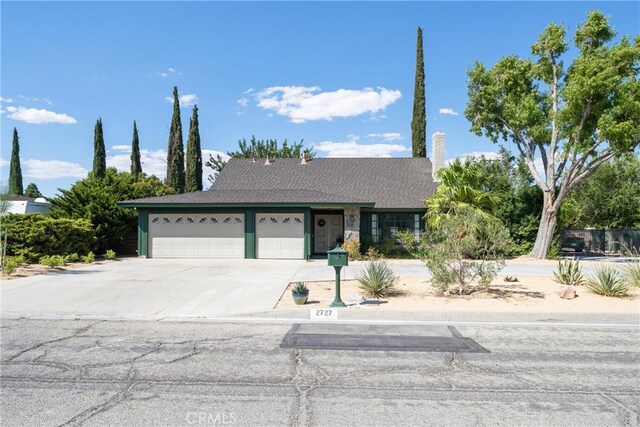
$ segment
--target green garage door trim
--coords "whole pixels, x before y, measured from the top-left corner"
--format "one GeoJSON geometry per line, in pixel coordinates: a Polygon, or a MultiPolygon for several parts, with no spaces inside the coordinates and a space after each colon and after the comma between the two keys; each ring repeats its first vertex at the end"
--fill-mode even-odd
{"type": "Polygon", "coordinates": [[[209,213],[213,214],[234,213],[243,213],[245,216],[245,258],[249,259],[256,258],[257,255],[255,251],[256,245],[255,241],[256,237],[255,228],[255,215],[262,213],[281,213],[304,214],[304,256],[307,260],[311,254],[311,208],[268,207],[270,208],[259,207],[239,209],[239,208],[214,208],[175,207],[167,209],[157,208],[152,208],[146,209],[138,207],[138,255],[141,257],[147,257],[149,253],[149,242],[148,238],[149,230],[149,225],[148,218],[150,214],[198,214],[209,213]]]}

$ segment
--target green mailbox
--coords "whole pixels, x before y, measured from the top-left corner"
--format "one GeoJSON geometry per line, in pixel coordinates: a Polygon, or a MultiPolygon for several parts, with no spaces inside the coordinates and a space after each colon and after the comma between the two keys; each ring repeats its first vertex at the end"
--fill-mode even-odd
{"type": "Polygon", "coordinates": [[[338,244],[334,249],[327,251],[328,261],[328,265],[334,267],[335,271],[335,278],[336,283],[335,292],[335,300],[332,302],[331,307],[344,307],[347,305],[341,300],[340,291],[340,271],[342,267],[348,266],[348,253],[345,249],[344,251],[338,244]]]}
{"type": "Polygon", "coordinates": [[[334,249],[327,251],[328,259],[328,266],[341,267],[348,266],[348,253],[345,249],[344,251],[338,244],[334,249]]]}

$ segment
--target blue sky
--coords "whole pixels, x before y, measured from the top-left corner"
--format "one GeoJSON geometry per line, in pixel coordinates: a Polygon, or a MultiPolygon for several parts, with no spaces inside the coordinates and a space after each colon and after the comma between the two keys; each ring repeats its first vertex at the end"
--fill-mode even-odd
{"type": "Polygon", "coordinates": [[[495,145],[470,133],[464,114],[467,99],[466,72],[476,59],[490,66],[509,53],[528,57],[530,46],[548,22],[564,23],[570,36],[592,8],[607,13],[619,35],[639,33],[639,2],[258,2],[0,2],[1,13],[1,181],[7,181],[13,126],[19,130],[24,183],[35,182],[46,197],[84,177],[92,165],[94,124],[102,117],[109,165],[128,171],[133,119],[138,123],[145,172],[163,177],[172,107],[168,99],[175,84],[183,97],[182,118],[185,143],[193,102],[198,104],[204,155],[235,149],[240,138],[303,140],[321,156],[410,156],[416,34],[417,26],[423,27],[427,98],[427,140],[436,131],[446,132],[447,158],[473,153],[498,151],[495,145]]]}

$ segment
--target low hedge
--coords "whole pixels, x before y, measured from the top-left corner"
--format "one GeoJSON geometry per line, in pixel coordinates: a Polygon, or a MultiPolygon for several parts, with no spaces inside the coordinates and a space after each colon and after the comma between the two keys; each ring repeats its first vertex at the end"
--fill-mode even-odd
{"type": "Polygon", "coordinates": [[[69,219],[63,218],[57,219],[41,214],[8,214],[1,217],[2,230],[7,232],[8,245],[7,249],[8,255],[24,255],[26,262],[37,262],[42,256],[60,255],[64,256],[75,253],[84,254],[95,249],[97,241],[94,230],[90,221],[85,219],[69,219]]]}

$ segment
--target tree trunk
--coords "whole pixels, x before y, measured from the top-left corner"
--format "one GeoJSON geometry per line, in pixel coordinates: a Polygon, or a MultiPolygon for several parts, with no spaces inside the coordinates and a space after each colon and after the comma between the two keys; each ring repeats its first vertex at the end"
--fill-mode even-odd
{"type": "Polygon", "coordinates": [[[534,246],[529,256],[540,259],[545,259],[548,253],[557,225],[557,211],[554,207],[553,194],[544,194],[544,203],[538,231],[534,246]]]}

